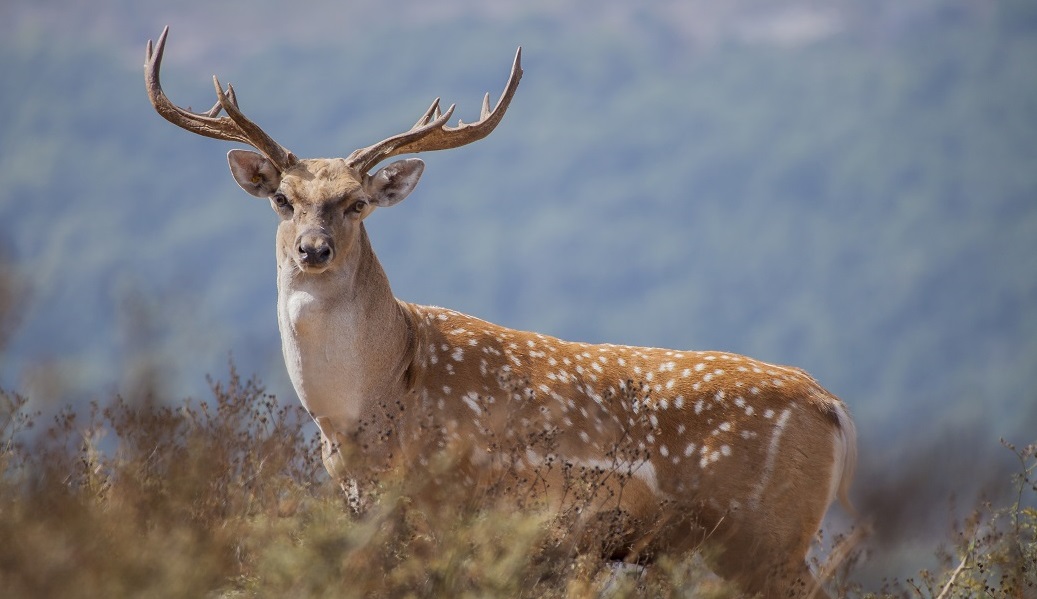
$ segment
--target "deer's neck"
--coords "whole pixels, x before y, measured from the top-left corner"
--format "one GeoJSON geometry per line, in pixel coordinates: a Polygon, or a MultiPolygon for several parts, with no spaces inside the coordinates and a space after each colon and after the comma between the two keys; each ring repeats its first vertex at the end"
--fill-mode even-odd
{"type": "Polygon", "coordinates": [[[302,273],[282,259],[278,272],[278,319],[287,370],[302,404],[320,423],[322,418],[340,430],[347,430],[364,415],[365,406],[377,405],[379,401],[404,393],[406,372],[412,356],[410,325],[404,310],[394,297],[387,278],[376,258],[365,231],[361,227],[361,232],[348,260],[334,270],[315,275],[302,273]]]}

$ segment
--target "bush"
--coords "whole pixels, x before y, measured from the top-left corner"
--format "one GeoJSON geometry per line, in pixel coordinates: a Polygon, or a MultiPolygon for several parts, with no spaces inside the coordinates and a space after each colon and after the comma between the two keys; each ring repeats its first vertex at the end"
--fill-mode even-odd
{"type": "MultiPolygon", "coordinates": [[[[709,574],[700,558],[660,559],[653,568],[618,567],[574,548],[572,523],[564,515],[550,514],[509,498],[506,484],[473,500],[460,500],[472,491],[455,474],[462,470],[455,455],[437,454],[427,466],[396,469],[378,477],[368,506],[360,515],[349,507],[346,497],[327,477],[320,460],[320,440],[301,406],[283,407],[255,380],[242,380],[232,367],[227,382],[211,382],[211,402],[184,401],[172,407],[157,401],[130,402],[118,396],[83,415],[63,410],[45,432],[36,430],[24,396],[0,391],[0,550],[0,596],[9,597],[183,596],[188,597],[627,597],[733,597],[733,590],[709,574]]],[[[1015,504],[1001,510],[984,505],[956,531],[954,550],[943,551],[943,568],[882,590],[879,596],[924,597],[1034,597],[1037,566],[1037,513],[1033,507],[1037,444],[1018,449],[1009,445],[1020,461],[1015,504]]],[[[840,567],[834,583],[841,596],[873,596],[850,582],[857,553],[851,541],[849,555],[829,559],[840,567]]]]}
{"type": "Polygon", "coordinates": [[[955,532],[956,543],[953,551],[940,551],[944,572],[938,574],[923,570],[917,580],[906,581],[910,589],[916,596],[945,598],[958,597],[985,597],[1026,598],[1037,597],[1037,505],[1033,502],[1037,494],[1037,442],[1021,448],[1002,440],[1002,444],[1016,455],[1019,462],[1019,471],[1012,477],[1016,492],[1014,501],[1009,507],[997,508],[985,502],[955,532]]]}
{"type": "MultiPolygon", "coordinates": [[[[47,430],[34,436],[34,417],[24,412],[28,401],[18,394],[0,393],[0,553],[0,595],[11,597],[227,596],[440,597],[594,596],[610,579],[618,597],[634,588],[637,578],[615,575],[602,559],[577,558],[542,511],[521,509],[494,496],[482,507],[457,499],[461,483],[450,476],[458,462],[450,455],[439,455],[425,469],[392,472],[378,479],[376,498],[361,517],[348,507],[344,494],[328,480],[321,463],[319,442],[302,407],[281,407],[255,380],[243,381],[232,368],[228,382],[212,382],[212,403],[184,401],[174,408],[153,400],[135,404],[117,396],[104,406],[94,404],[84,418],[70,410],[61,411],[47,430]]],[[[688,569],[670,565],[669,570],[687,576],[688,569]]]]}
{"type": "Polygon", "coordinates": [[[255,381],[244,382],[232,371],[228,384],[213,383],[214,405],[185,402],[176,408],[148,402],[136,407],[117,397],[106,406],[93,405],[84,423],[72,410],[61,411],[50,428],[30,441],[23,439],[32,428],[32,419],[24,414],[26,399],[5,392],[0,416],[2,438],[0,512],[0,586],[5,597],[37,596],[87,597],[141,595],[202,596],[249,572],[254,558],[245,541],[265,527],[264,522],[287,513],[304,498],[318,498],[320,466],[302,432],[308,417],[301,409],[280,407],[255,381]]]}

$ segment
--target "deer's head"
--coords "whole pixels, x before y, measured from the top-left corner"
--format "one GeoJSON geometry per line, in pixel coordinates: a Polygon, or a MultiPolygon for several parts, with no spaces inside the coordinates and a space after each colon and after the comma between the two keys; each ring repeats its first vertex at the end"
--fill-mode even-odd
{"type": "Polygon", "coordinates": [[[334,267],[340,257],[349,256],[360,231],[361,223],[375,208],[391,206],[403,200],[416,186],[425,165],[420,159],[413,158],[396,161],[371,174],[358,170],[345,159],[320,159],[300,160],[282,172],[266,157],[259,153],[245,150],[230,150],[228,159],[233,177],[245,191],[257,197],[268,198],[272,207],[281,219],[277,233],[277,256],[279,264],[306,273],[318,274],[334,267]]]}
{"type": "Polygon", "coordinates": [[[258,151],[231,150],[228,155],[231,173],[240,187],[253,196],[269,199],[281,219],[277,235],[277,259],[281,268],[292,268],[302,273],[319,274],[336,267],[348,258],[362,229],[362,222],[375,208],[391,206],[403,200],[415,188],[425,164],[417,157],[395,161],[372,173],[372,168],[394,156],[459,147],[488,136],[504,116],[521,78],[521,48],[516,54],[507,85],[496,106],[491,111],[488,93],[484,98],[480,120],[470,124],[446,125],[454,111],[454,104],[442,113],[438,97],[410,130],[353,152],[346,158],[300,160],[241,113],[232,85],[224,89],[214,76],[217,103],[206,113],[194,113],[172,104],[161,88],[159,74],[168,26],[153,47],[149,40],[146,53],[145,78],[149,98],[158,113],[177,126],[204,136],[248,144],[258,151]]]}

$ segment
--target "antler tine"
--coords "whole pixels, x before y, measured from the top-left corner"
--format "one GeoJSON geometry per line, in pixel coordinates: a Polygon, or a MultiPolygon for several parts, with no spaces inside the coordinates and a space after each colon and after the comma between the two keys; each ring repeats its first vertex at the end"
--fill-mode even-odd
{"type": "MultiPolygon", "coordinates": [[[[212,118],[217,117],[223,108],[218,99],[214,106],[206,112],[202,113],[197,113],[205,117],[212,118]]],[[[232,86],[229,85],[225,93],[230,102],[237,106],[237,103],[232,86]]],[[[187,111],[190,111],[191,107],[189,105],[187,111]]]]}
{"type": "MultiPolygon", "coordinates": [[[[236,96],[233,88],[229,83],[224,93],[229,101],[236,107],[238,106],[236,96]]],[[[209,117],[217,117],[224,108],[218,99],[216,103],[205,115],[209,117]]]]}
{"type": "Polygon", "coordinates": [[[218,102],[208,111],[202,114],[209,118],[213,118],[217,117],[222,110],[222,105],[218,102]]]}
{"type": "Polygon", "coordinates": [[[221,140],[242,142],[254,147],[265,155],[281,170],[285,170],[297,161],[294,155],[278,144],[257,126],[246,118],[239,110],[233,88],[229,84],[225,93],[214,76],[218,101],[208,112],[195,113],[173,104],[162,90],[159,74],[168,30],[167,25],[155,45],[149,40],[146,47],[145,82],[150,101],[160,116],[177,126],[200,135],[221,140]],[[228,117],[217,117],[221,110],[227,111],[228,117]]]}
{"type": "Polygon", "coordinates": [[[347,159],[354,168],[365,173],[378,163],[392,156],[460,147],[488,136],[501,121],[515,93],[523,72],[521,66],[521,47],[516,53],[507,84],[495,107],[490,109],[488,92],[484,97],[479,121],[467,124],[459,123],[455,128],[446,125],[456,106],[452,104],[445,113],[440,114],[438,97],[411,129],[370,146],[356,150],[347,159]]]}
{"type": "Polygon", "coordinates": [[[491,113],[489,101],[490,97],[488,91],[484,96],[480,116],[480,120],[486,119],[491,113]]]}
{"type": "Polygon", "coordinates": [[[228,84],[226,94],[223,90],[216,75],[213,79],[219,103],[237,128],[246,137],[245,141],[250,144],[265,155],[283,172],[293,165],[298,161],[294,154],[279,144],[257,125],[249,119],[239,110],[232,86],[228,84]]]}
{"type": "Polygon", "coordinates": [[[409,131],[413,131],[427,125],[432,121],[439,118],[441,115],[439,103],[441,99],[437,97],[432,103],[429,108],[409,131]]]}

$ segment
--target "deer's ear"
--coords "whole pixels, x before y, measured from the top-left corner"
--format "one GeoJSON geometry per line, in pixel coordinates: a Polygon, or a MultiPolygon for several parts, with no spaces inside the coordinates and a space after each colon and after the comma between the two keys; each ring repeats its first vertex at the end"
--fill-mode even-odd
{"type": "Polygon", "coordinates": [[[279,188],[281,177],[279,170],[265,157],[255,152],[235,149],[228,152],[228,160],[231,172],[238,185],[248,193],[254,196],[264,198],[270,197],[279,188]]]}
{"type": "Polygon", "coordinates": [[[424,164],[422,160],[415,158],[410,158],[394,162],[380,169],[373,175],[367,178],[367,190],[373,204],[380,207],[392,206],[407,197],[415,187],[424,169],[424,164]]]}

